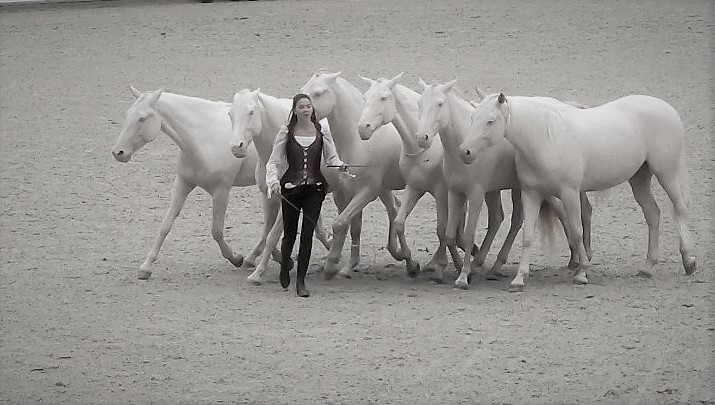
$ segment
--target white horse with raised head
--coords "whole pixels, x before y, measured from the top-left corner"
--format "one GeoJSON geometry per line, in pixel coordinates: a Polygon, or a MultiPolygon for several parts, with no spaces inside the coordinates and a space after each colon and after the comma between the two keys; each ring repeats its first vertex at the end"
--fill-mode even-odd
{"type": "Polygon", "coordinates": [[[470,134],[460,146],[460,154],[464,161],[480,161],[492,145],[507,141],[513,145],[517,155],[516,168],[522,187],[525,222],[523,237],[523,252],[516,276],[511,284],[513,290],[522,291],[528,274],[539,207],[545,197],[554,196],[561,200],[566,213],[569,243],[577,246],[579,263],[577,276],[583,284],[588,282],[586,271],[589,259],[581,240],[581,206],[579,202],[579,192],[604,190],[628,181],[637,202],[642,208],[648,228],[648,245],[645,263],[639,268],[639,274],[650,278],[653,266],[658,262],[658,245],[660,213],[650,186],[652,175],[656,177],[673,204],[677,228],[680,238],[680,251],[685,272],[689,275],[696,270],[696,261],[692,254],[693,245],[688,227],[688,214],[687,205],[688,191],[685,166],[684,129],[677,111],[665,101],[649,96],[637,95],[627,96],[594,108],[580,109],[546,98],[508,96],[502,93],[487,96],[472,112],[470,134]]]}
{"type": "MultiPolygon", "coordinates": [[[[467,221],[464,236],[469,244],[473,243],[478,219],[484,197],[487,192],[511,189],[513,207],[510,230],[490,272],[498,273],[507,259],[515,238],[522,224],[523,218],[520,185],[517,175],[515,162],[516,156],[514,149],[507,141],[495,142],[487,155],[472,164],[468,164],[461,160],[460,146],[469,128],[469,118],[474,108],[455,91],[454,86],[456,80],[443,84],[430,85],[419,79],[424,89],[419,101],[419,125],[415,135],[420,146],[426,148],[431,146],[438,132],[445,151],[443,170],[448,187],[449,208],[448,212],[447,239],[450,244],[454,244],[459,219],[463,214],[465,206],[468,210],[467,221]]],[[[459,277],[455,281],[455,286],[467,289],[472,266],[470,255],[466,254],[459,277]]],[[[584,203],[590,224],[590,205],[584,193],[584,203]]],[[[572,247],[570,264],[576,260],[576,251],[572,247]]]]}
{"type": "MultiPolygon", "coordinates": [[[[250,154],[253,146],[257,150],[259,160],[256,169],[257,185],[262,195],[266,196],[266,165],[270,157],[277,133],[286,122],[292,105],[292,100],[273,97],[256,90],[243,89],[235,94],[229,112],[232,128],[232,138],[230,144],[231,151],[236,158],[244,158],[250,154]]],[[[258,258],[255,269],[247,279],[250,283],[259,284],[266,269],[271,252],[274,252],[283,229],[280,200],[277,196],[270,199],[263,199],[265,246],[263,252],[258,258]]],[[[315,237],[329,250],[330,242],[320,217],[316,219],[315,237]]],[[[328,123],[322,122],[323,127],[328,128],[328,123]]]]}
{"type": "MultiPolygon", "coordinates": [[[[327,118],[335,144],[341,159],[351,165],[350,172],[356,176],[352,178],[341,177],[337,170],[328,170],[324,173],[332,189],[339,214],[333,224],[333,241],[325,264],[324,275],[329,279],[338,272],[338,265],[346,237],[349,223],[352,243],[350,268],[354,268],[359,260],[359,244],[361,217],[361,211],[370,202],[379,198],[386,207],[389,221],[388,250],[396,260],[405,260],[408,274],[415,277],[419,271],[419,264],[410,258],[406,258],[403,253],[407,246],[403,231],[395,229],[394,222],[397,215],[399,202],[392,191],[405,188],[405,181],[399,169],[399,159],[402,148],[399,135],[393,125],[381,127],[378,131],[387,132],[367,141],[361,140],[358,134],[358,124],[364,105],[361,92],[337,73],[328,73],[319,69],[299,91],[310,96],[318,119],[327,118]],[[400,250],[396,247],[400,243],[400,250]]],[[[348,271],[342,268],[341,275],[349,275],[348,271]]]]}
{"type": "MultiPolygon", "coordinates": [[[[127,111],[125,121],[120,135],[111,152],[117,161],[124,163],[130,161],[134,153],[153,140],[162,132],[171,138],[179,148],[177,171],[172,190],[170,206],[164,217],[157,237],[138,273],[138,279],[148,279],[151,275],[151,265],[156,261],[161,247],[190,192],[197,186],[207,191],[212,196],[212,236],[219,245],[222,255],[236,267],[241,267],[244,257],[233,252],[224,239],[224,224],[230,189],[235,186],[245,187],[256,184],[255,172],[258,155],[255,148],[250,149],[244,159],[237,159],[230,153],[229,146],[231,131],[230,121],[228,116],[229,104],[165,92],[161,90],[142,93],[130,85],[136,100],[127,111]]],[[[256,256],[263,250],[262,241],[251,251],[251,256],[256,256]]]]}
{"type": "MultiPolygon", "coordinates": [[[[439,245],[430,262],[426,265],[425,270],[435,271],[430,278],[436,281],[442,281],[444,269],[447,265],[447,248],[446,231],[448,215],[447,186],[443,170],[444,151],[439,137],[428,149],[420,147],[414,135],[417,129],[419,114],[418,105],[420,94],[398,83],[403,74],[401,73],[391,79],[382,79],[374,80],[362,77],[371,86],[363,95],[365,105],[358,127],[361,139],[369,139],[376,130],[384,125],[393,124],[399,133],[402,143],[402,151],[399,162],[400,169],[407,183],[400,208],[395,223],[397,229],[404,229],[405,221],[421,197],[426,193],[431,194],[435,199],[439,245]]],[[[476,255],[473,260],[478,266],[484,262],[486,255],[504,217],[499,191],[486,193],[486,198],[489,215],[488,231],[480,249],[471,253],[476,255]]],[[[462,268],[462,262],[457,251],[451,251],[452,257],[458,258],[454,265],[458,269],[462,268]]],[[[461,226],[457,230],[458,239],[462,233],[461,226]]],[[[406,248],[405,255],[410,256],[410,251],[406,248]]],[[[489,278],[495,277],[490,273],[489,278]]],[[[450,246],[451,250],[457,246],[450,246]]]]}

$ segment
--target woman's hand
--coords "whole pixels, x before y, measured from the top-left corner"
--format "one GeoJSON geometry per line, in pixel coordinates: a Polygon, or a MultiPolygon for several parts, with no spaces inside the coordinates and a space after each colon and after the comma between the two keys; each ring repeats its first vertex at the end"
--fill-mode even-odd
{"type": "Polygon", "coordinates": [[[269,189],[267,191],[267,198],[270,199],[272,198],[272,195],[280,195],[281,193],[281,187],[279,183],[278,183],[271,185],[269,189]]]}
{"type": "Polygon", "coordinates": [[[348,171],[349,166],[346,164],[344,164],[340,166],[339,169],[340,172],[347,173],[348,171]]]}

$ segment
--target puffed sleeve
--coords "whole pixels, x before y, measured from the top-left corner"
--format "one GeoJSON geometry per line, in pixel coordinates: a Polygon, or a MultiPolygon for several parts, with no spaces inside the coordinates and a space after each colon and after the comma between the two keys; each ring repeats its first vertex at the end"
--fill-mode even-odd
{"type": "Polygon", "coordinates": [[[284,124],[277,134],[270,157],[266,165],[266,183],[269,191],[273,185],[279,183],[279,168],[283,169],[287,166],[286,147],[287,134],[288,130],[284,124]]]}
{"type": "Polygon", "coordinates": [[[323,141],[323,156],[325,163],[329,166],[341,166],[346,164],[339,158],[338,153],[333,140],[332,135],[329,129],[322,127],[323,141]]]}

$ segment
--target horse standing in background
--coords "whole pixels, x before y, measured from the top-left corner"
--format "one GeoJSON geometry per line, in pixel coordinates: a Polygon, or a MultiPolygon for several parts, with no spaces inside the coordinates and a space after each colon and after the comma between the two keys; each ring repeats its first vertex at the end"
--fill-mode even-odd
{"type": "MultiPolygon", "coordinates": [[[[516,154],[513,147],[504,140],[494,142],[491,149],[478,160],[467,163],[460,159],[461,153],[459,148],[469,129],[469,120],[474,107],[455,92],[454,86],[456,80],[443,84],[429,85],[420,80],[424,90],[419,101],[419,123],[416,135],[419,146],[429,148],[438,132],[445,151],[443,170],[448,187],[449,215],[447,230],[447,238],[450,244],[454,245],[459,221],[464,212],[464,206],[468,209],[467,222],[464,232],[468,244],[472,244],[481,207],[486,193],[506,189],[512,189],[513,207],[510,230],[490,272],[498,274],[506,260],[523,221],[521,189],[515,166],[516,154]]],[[[472,265],[470,255],[466,254],[459,277],[455,281],[455,286],[464,289],[468,288],[472,265]]],[[[590,224],[590,204],[584,193],[583,198],[590,224]]],[[[574,248],[571,245],[571,262],[575,262],[577,256],[574,248]]]]}
{"type": "Polygon", "coordinates": [[[577,247],[579,263],[576,278],[578,282],[587,283],[586,267],[590,260],[581,239],[581,207],[578,196],[585,191],[604,190],[629,181],[637,203],[642,207],[649,233],[646,260],[639,270],[639,274],[650,277],[652,268],[658,261],[658,246],[660,211],[650,187],[651,180],[654,174],[673,204],[677,228],[680,238],[680,251],[685,272],[689,275],[696,270],[696,262],[692,254],[693,245],[688,227],[687,197],[688,193],[685,164],[684,129],[678,113],[665,101],[652,97],[639,95],[627,96],[595,108],[581,109],[542,97],[507,97],[502,93],[487,96],[471,113],[469,135],[460,146],[460,155],[464,162],[480,161],[493,145],[508,141],[516,151],[516,167],[523,194],[525,223],[523,237],[523,252],[516,277],[511,283],[511,290],[523,291],[525,280],[528,276],[533,247],[533,240],[540,205],[545,198],[555,196],[562,201],[565,212],[569,244],[577,247]]]}

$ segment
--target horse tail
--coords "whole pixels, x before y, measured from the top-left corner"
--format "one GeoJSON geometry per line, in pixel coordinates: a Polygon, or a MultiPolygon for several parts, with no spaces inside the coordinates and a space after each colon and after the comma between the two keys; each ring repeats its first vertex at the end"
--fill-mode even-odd
{"type": "Polygon", "coordinates": [[[545,200],[541,204],[539,211],[537,225],[537,230],[540,237],[541,245],[543,253],[547,256],[548,261],[550,262],[557,256],[556,247],[556,243],[557,235],[556,230],[558,226],[558,217],[552,204],[545,200]]]}

